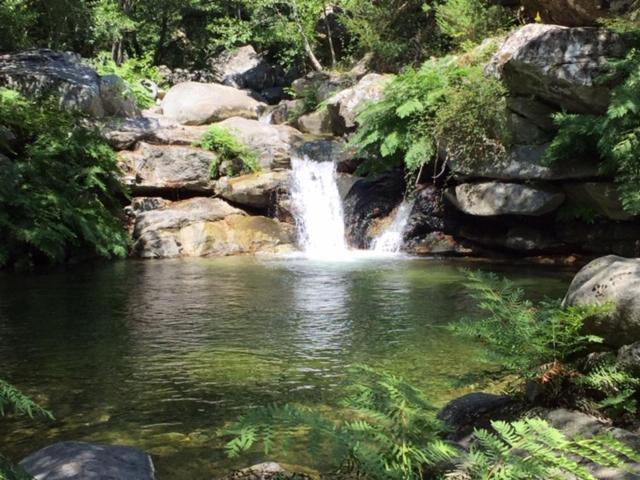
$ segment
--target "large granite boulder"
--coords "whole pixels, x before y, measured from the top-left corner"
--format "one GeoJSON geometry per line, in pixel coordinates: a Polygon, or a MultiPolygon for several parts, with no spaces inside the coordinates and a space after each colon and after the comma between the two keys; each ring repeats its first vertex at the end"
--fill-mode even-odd
{"type": "Polygon", "coordinates": [[[240,47],[225,52],[207,61],[217,82],[240,89],[250,89],[259,92],[275,87],[281,86],[284,80],[283,71],[271,65],[249,45],[240,47]]]}
{"type": "Polygon", "coordinates": [[[522,0],[522,5],[531,16],[539,15],[544,23],[562,25],[571,27],[596,25],[598,21],[612,14],[619,14],[623,13],[633,4],[633,0],[610,0],[606,1],[598,0],[522,0]]]}
{"type": "Polygon", "coordinates": [[[500,158],[465,160],[453,156],[448,159],[449,168],[457,179],[472,178],[486,178],[502,180],[548,180],[553,181],[573,179],[587,179],[597,177],[599,173],[599,168],[596,161],[583,158],[568,161],[556,162],[550,165],[543,158],[549,144],[540,144],[536,145],[518,145],[514,146],[500,158]]]}
{"type": "Polygon", "coordinates": [[[68,441],[57,443],[33,453],[21,461],[20,465],[25,471],[38,480],[153,480],[155,476],[153,463],[149,455],[142,451],[134,448],[124,446],[102,445],[68,441]]]}
{"type": "Polygon", "coordinates": [[[496,182],[483,182],[481,183],[468,183],[457,185],[455,189],[447,191],[447,196],[460,210],[469,215],[480,216],[515,215],[538,216],[549,213],[557,209],[563,202],[565,198],[564,194],[559,191],[521,184],[496,182]]]}
{"type": "Polygon", "coordinates": [[[119,164],[125,178],[136,195],[144,195],[162,190],[182,190],[195,193],[213,193],[214,182],[210,179],[210,167],[217,158],[215,154],[207,150],[191,147],[181,146],[154,145],[141,142],[135,151],[123,151],[119,153],[119,164]]]}
{"type": "Polygon", "coordinates": [[[78,55],[45,49],[39,49],[10,54],[0,55],[0,86],[14,89],[26,96],[34,98],[51,95],[58,98],[59,106],[66,110],[76,110],[93,117],[114,116],[135,116],[139,114],[134,98],[127,92],[124,83],[119,77],[112,75],[100,77],[94,69],[82,63],[78,55]]]}
{"type": "Polygon", "coordinates": [[[191,145],[197,143],[207,131],[208,127],[204,125],[200,126],[181,125],[173,120],[157,115],[149,115],[146,111],[143,116],[132,118],[113,119],[97,122],[99,130],[108,143],[116,150],[132,149],[139,142],[145,142],[155,144],[178,145],[191,145]]]}
{"type": "Polygon", "coordinates": [[[248,93],[229,86],[212,83],[185,82],[176,85],[167,92],[162,102],[162,110],[165,116],[185,125],[199,125],[213,123],[232,117],[242,117],[252,119],[257,119],[262,111],[266,106],[252,97],[248,93]]]}
{"type": "Polygon", "coordinates": [[[640,341],[627,345],[625,345],[618,350],[616,362],[619,367],[631,372],[637,376],[640,375],[640,341]]]}
{"type": "Polygon", "coordinates": [[[592,261],[580,270],[574,278],[563,301],[564,305],[569,306],[603,305],[610,304],[612,311],[595,315],[588,319],[584,326],[586,332],[602,336],[609,345],[618,347],[635,342],[640,340],[640,259],[632,259],[609,255],[592,261]]]}
{"type": "Polygon", "coordinates": [[[165,258],[187,256],[221,256],[239,254],[274,253],[292,248],[293,238],[292,227],[269,218],[258,216],[247,216],[245,212],[233,207],[220,199],[200,197],[172,203],[166,207],[145,212],[137,216],[133,234],[135,254],[143,258],[165,258]]]}
{"type": "Polygon", "coordinates": [[[260,166],[263,170],[282,168],[290,168],[292,158],[295,154],[296,149],[304,140],[303,135],[295,128],[284,125],[273,125],[262,123],[258,121],[239,117],[233,117],[217,124],[228,129],[243,143],[250,149],[258,154],[260,166]]]}
{"type": "Polygon", "coordinates": [[[618,35],[606,29],[588,28],[569,28],[555,25],[529,24],[509,35],[491,61],[487,68],[505,82],[511,94],[533,95],[569,112],[586,113],[604,113],[609,104],[610,86],[601,80],[610,60],[622,58],[627,51],[624,43],[618,35]]]}
{"type": "Polygon", "coordinates": [[[233,177],[222,177],[216,183],[215,192],[221,197],[230,202],[244,206],[261,209],[268,209],[276,204],[279,190],[287,189],[289,180],[289,171],[273,171],[271,172],[261,172],[233,177]]]}
{"type": "Polygon", "coordinates": [[[331,97],[326,101],[326,105],[331,118],[332,127],[334,135],[342,135],[356,128],[356,116],[368,102],[379,100],[382,97],[385,84],[391,80],[392,76],[372,73],[366,75],[354,86],[341,91],[331,97]]]}
{"type": "Polygon", "coordinates": [[[331,135],[333,132],[332,121],[332,117],[327,109],[321,109],[304,115],[303,115],[297,119],[297,126],[302,132],[314,135],[331,135]]]}

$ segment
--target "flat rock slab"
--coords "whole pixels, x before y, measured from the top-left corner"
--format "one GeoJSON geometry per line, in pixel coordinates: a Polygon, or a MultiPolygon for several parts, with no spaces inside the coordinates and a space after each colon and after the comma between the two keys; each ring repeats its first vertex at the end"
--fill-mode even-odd
{"type": "Polygon", "coordinates": [[[37,480],[151,480],[155,479],[154,467],[150,456],[141,450],[124,446],[102,445],[79,442],[59,442],[36,452],[30,455],[20,462],[20,466],[37,480]]]}

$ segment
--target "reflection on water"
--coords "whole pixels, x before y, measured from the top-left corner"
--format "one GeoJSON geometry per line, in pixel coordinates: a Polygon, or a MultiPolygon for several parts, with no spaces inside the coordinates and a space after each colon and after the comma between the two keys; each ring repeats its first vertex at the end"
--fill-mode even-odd
{"type": "MultiPolygon", "coordinates": [[[[371,364],[401,374],[425,390],[437,404],[463,392],[454,382],[488,367],[480,361],[478,347],[450,336],[444,325],[474,311],[473,304],[460,284],[461,278],[456,265],[433,260],[393,258],[369,259],[364,257],[349,263],[320,263],[297,258],[277,259],[228,258],[142,262],[130,261],[39,275],[0,275],[0,376],[17,384],[53,410],[57,420],[51,423],[11,420],[0,424],[0,451],[17,458],[56,440],[74,439],[134,445],[152,452],[160,479],[209,479],[236,464],[225,459],[215,430],[247,408],[263,403],[291,401],[332,406],[347,382],[346,367],[355,363],[371,364]]],[[[569,277],[513,270],[509,275],[537,294],[562,295],[569,277]]]]}

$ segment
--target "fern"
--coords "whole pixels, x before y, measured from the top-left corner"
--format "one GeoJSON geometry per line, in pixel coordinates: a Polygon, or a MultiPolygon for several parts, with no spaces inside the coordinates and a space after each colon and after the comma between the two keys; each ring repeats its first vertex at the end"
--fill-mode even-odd
{"type": "Polygon", "coordinates": [[[405,480],[419,478],[424,467],[452,457],[455,452],[452,447],[438,438],[442,427],[434,417],[435,410],[425,399],[421,392],[398,377],[363,366],[359,366],[354,369],[360,381],[353,386],[349,394],[341,403],[343,410],[335,417],[329,416],[310,408],[292,405],[260,407],[241,418],[220,434],[234,437],[226,443],[227,454],[231,457],[237,457],[261,441],[266,450],[270,450],[274,442],[279,441],[284,444],[286,439],[295,438],[298,444],[304,441],[312,453],[319,448],[330,452],[335,462],[333,470],[365,476],[372,479],[392,479],[405,480]]]}
{"type": "Polygon", "coordinates": [[[576,382],[580,385],[587,388],[595,390],[603,397],[598,401],[597,406],[610,415],[616,416],[625,415],[635,415],[637,412],[637,398],[640,391],[640,379],[624,370],[615,364],[609,362],[597,366],[591,371],[584,375],[577,378],[576,382]]]}
{"type": "Polygon", "coordinates": [[[210,174],[212,178],[216,178],[220,174],[219,169],[224,161],[227,165],[224,174],[231,176],[247,172],[255,172],[260,170],[259,159],[258,154],[250,149],[237,139],[232,130],[218,125],[211,125],[200,141],[196,145],[200,147],[214,152],[220,157],[211,163],[210,170],[210,174]]]}
{"type": "Polygon", "coordinates": [[[640,460],[640,455],[621,442],[607,435],[603,435],[585,439],[581,438],[569,439],[561,432],[537,417],[509,423],[498,421],[492,422],[494,433],[481,429],[474,432],[474,441],[470,452],[459,468],[471,479],[493,480],[491,479],[528,480],[534,478],[557,479],[573,476],[582,480],[597,480],[583,464],[589,461],[602,467],[623,468],[629,460],[636,461],[640,460]]]}

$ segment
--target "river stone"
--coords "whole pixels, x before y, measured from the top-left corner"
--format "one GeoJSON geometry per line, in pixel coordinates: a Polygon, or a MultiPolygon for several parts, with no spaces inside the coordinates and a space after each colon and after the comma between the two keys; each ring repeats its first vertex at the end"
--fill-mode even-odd
{"type": "Polygon", "coordinates": [[[162,110],[165,116],[185,125],[199,125],[213,123],[232,117],[243,117],[251,119],[257,119],[260,113],[266,106],[253,98],[246,92],[228,86],[212,83],[185,82],[176,85],[167,92],[162,102],[162,110]]]}
{"type": "Polygon", "coordinates": [[[583,183],[573,183],[564,185],[564,189],[569,199],[574,201],[577,205],[588,207],[598,214],[602,215],[612,220],[630,220],[634,216],[624,210],[616,184],[609,182],[587,182],[583,183]]]}
{"type": "Polygon", "coordinates": [[[569,112],[603,114],[608,107],[611,87],[600,81],[610,61],[624,57],[627,51],[624,43],[618,35],[609,30],[594,28],[569,28],[556,25],[528,24],[511,33],[492,59],[487,68],[505,82],[511,93],[518,95],[534,95],[541,99],[569,112]]]}
{"type": "Polygon", "coordinates": [[[94,69],[82,63],[79,55],[46,49],[39,49],[15,53],[0,55],[0,86],[11,88],[17,90],[27,97],[34,98],[50,95],[57,97],[60,107],[66,110],[76,110],[93,117],[102,117],[106,115],[119,116],[134,116],[140,114],[132,97],[126,93],[123,82],[115,76],[100,77],[94,69]]]}
{"type": "Polygon", "coordinates": [[[327,109],[324,108],[317,111],[300,116],[297,121],[297,126],[302,132],[314,135],[331,135],[333,131],[332,126],[332,118],[327,109]]]}
{"type": "Polygon", "coordinates": [[[381,99],[385,85],[394,77],[391,75],[383,75],[372,73],[366,75],[354,86],[341,91],[326,100],[326,107],[331,117],[331,123],[334,134],[339,136],[353,130],[356,126],[356,116],[367,103],[381,99]]]}
{"type": "Polygon", "coordinates": [[[565,197],[563,193],[545,188],[539,188],[527,185],[513,183],[491,182],[457,184],[454,195],[452,190],[447,191],[447,196],[460,210],[469,215],[482,216],[513,215],[540,216],[556,210],[563,202],[565,197]]]}
{"type": "Polygon", "coordinates": [[[194,126],[182,125],[163,116],[150,115],[145,112],[142,116],[134,118],[110,119],[96,123],[101,134],[112,147],[117,150],[133,149],[138,142],[145,142],[155,144],[180,145],[191,145],[198,142],[207,131],[208,126],[194,126]]]}
{"type": "Polygon", "coordinates": [[[612,304],[611,312],[595,315],[588,319],[585,324],[585,332],[602,336],[607,344],[617,347],[640,341],[640,259],[632,259],[609,255],[594,260],[581,269],[573,279],[563,302],[565,306],[601,305],[612,304]]]}
{"type": "Polygon", "coordinates": [[[226,51],[207,61],[217,82],[240,89],[251,89],[259,92],[276,87],[281,86],[284,80],[282,71],[271,65],[250,45],[246,45],[226,51]]]}
{"type": "Polygon", "coordinates": [[[287,188],[289,180],[289,171],[273,171],[271,172],[261,172],[233,177],[223,177],[218,180],[215,188],[216,194],[228,201],[241,205],[255,208],[264,209],[274,206],[277,201],[278,190],[287,188]]]}
{"type": "Polygon", "coordinates": [[[183,190],[196,193],[214,193],[214,183],[210,177],[210,166],[216,159],[216,155],[208,150],[183,146],[153,145],[141,142],[135,151],[123,151],[119,153],[119,166],[125,177],[133,178],[132,186],[134,194],[141,194],[161,190],[183,190]]]}
{"type": "Polygon", "coordinates": [[[277,463],[273,462],[266,462],[233,472],[219,480],[285,480],[289,479],[294,480],[310,480],[309,476],[298,474],[294,474],[286,470],[284,467],[277,463]]]}
{"type": "Polygon", "coordinates": [[[295,155],[296,147],[304,141],[303,135],[297,129],[284,125],[275,125],[265,124],[258,121],[237,117],[233,117],[217,124],[228,129],[243,143],[250,149],[258,154],[260,167],[264,170],[283,168],[291,168],[291,157],[295,155]]]}
{"type": "Polygon", "coordinates": [[[153,463],[149,455],[142,451],[131,447],[110,445],[103,445],[69,441],[57,443],[33,453],[20,462],[20,466],[37,480],[153,480],[155,476],[153,463]]]}
{"type": "Polygon", "coordinates": [[[456,179],[477,178],[485,178],[501,180],[548,180],[553,181],[573,179],[581,179],[597,177],[599,173],[597,162],[592,162],[584,158],[558,162],[548,165],[543,161],[543,156],[549,144],[541,145],[514,145],[502,158],[480,159],[464,162],[454,157],[448,159],[449,165],[456,179]]]}

